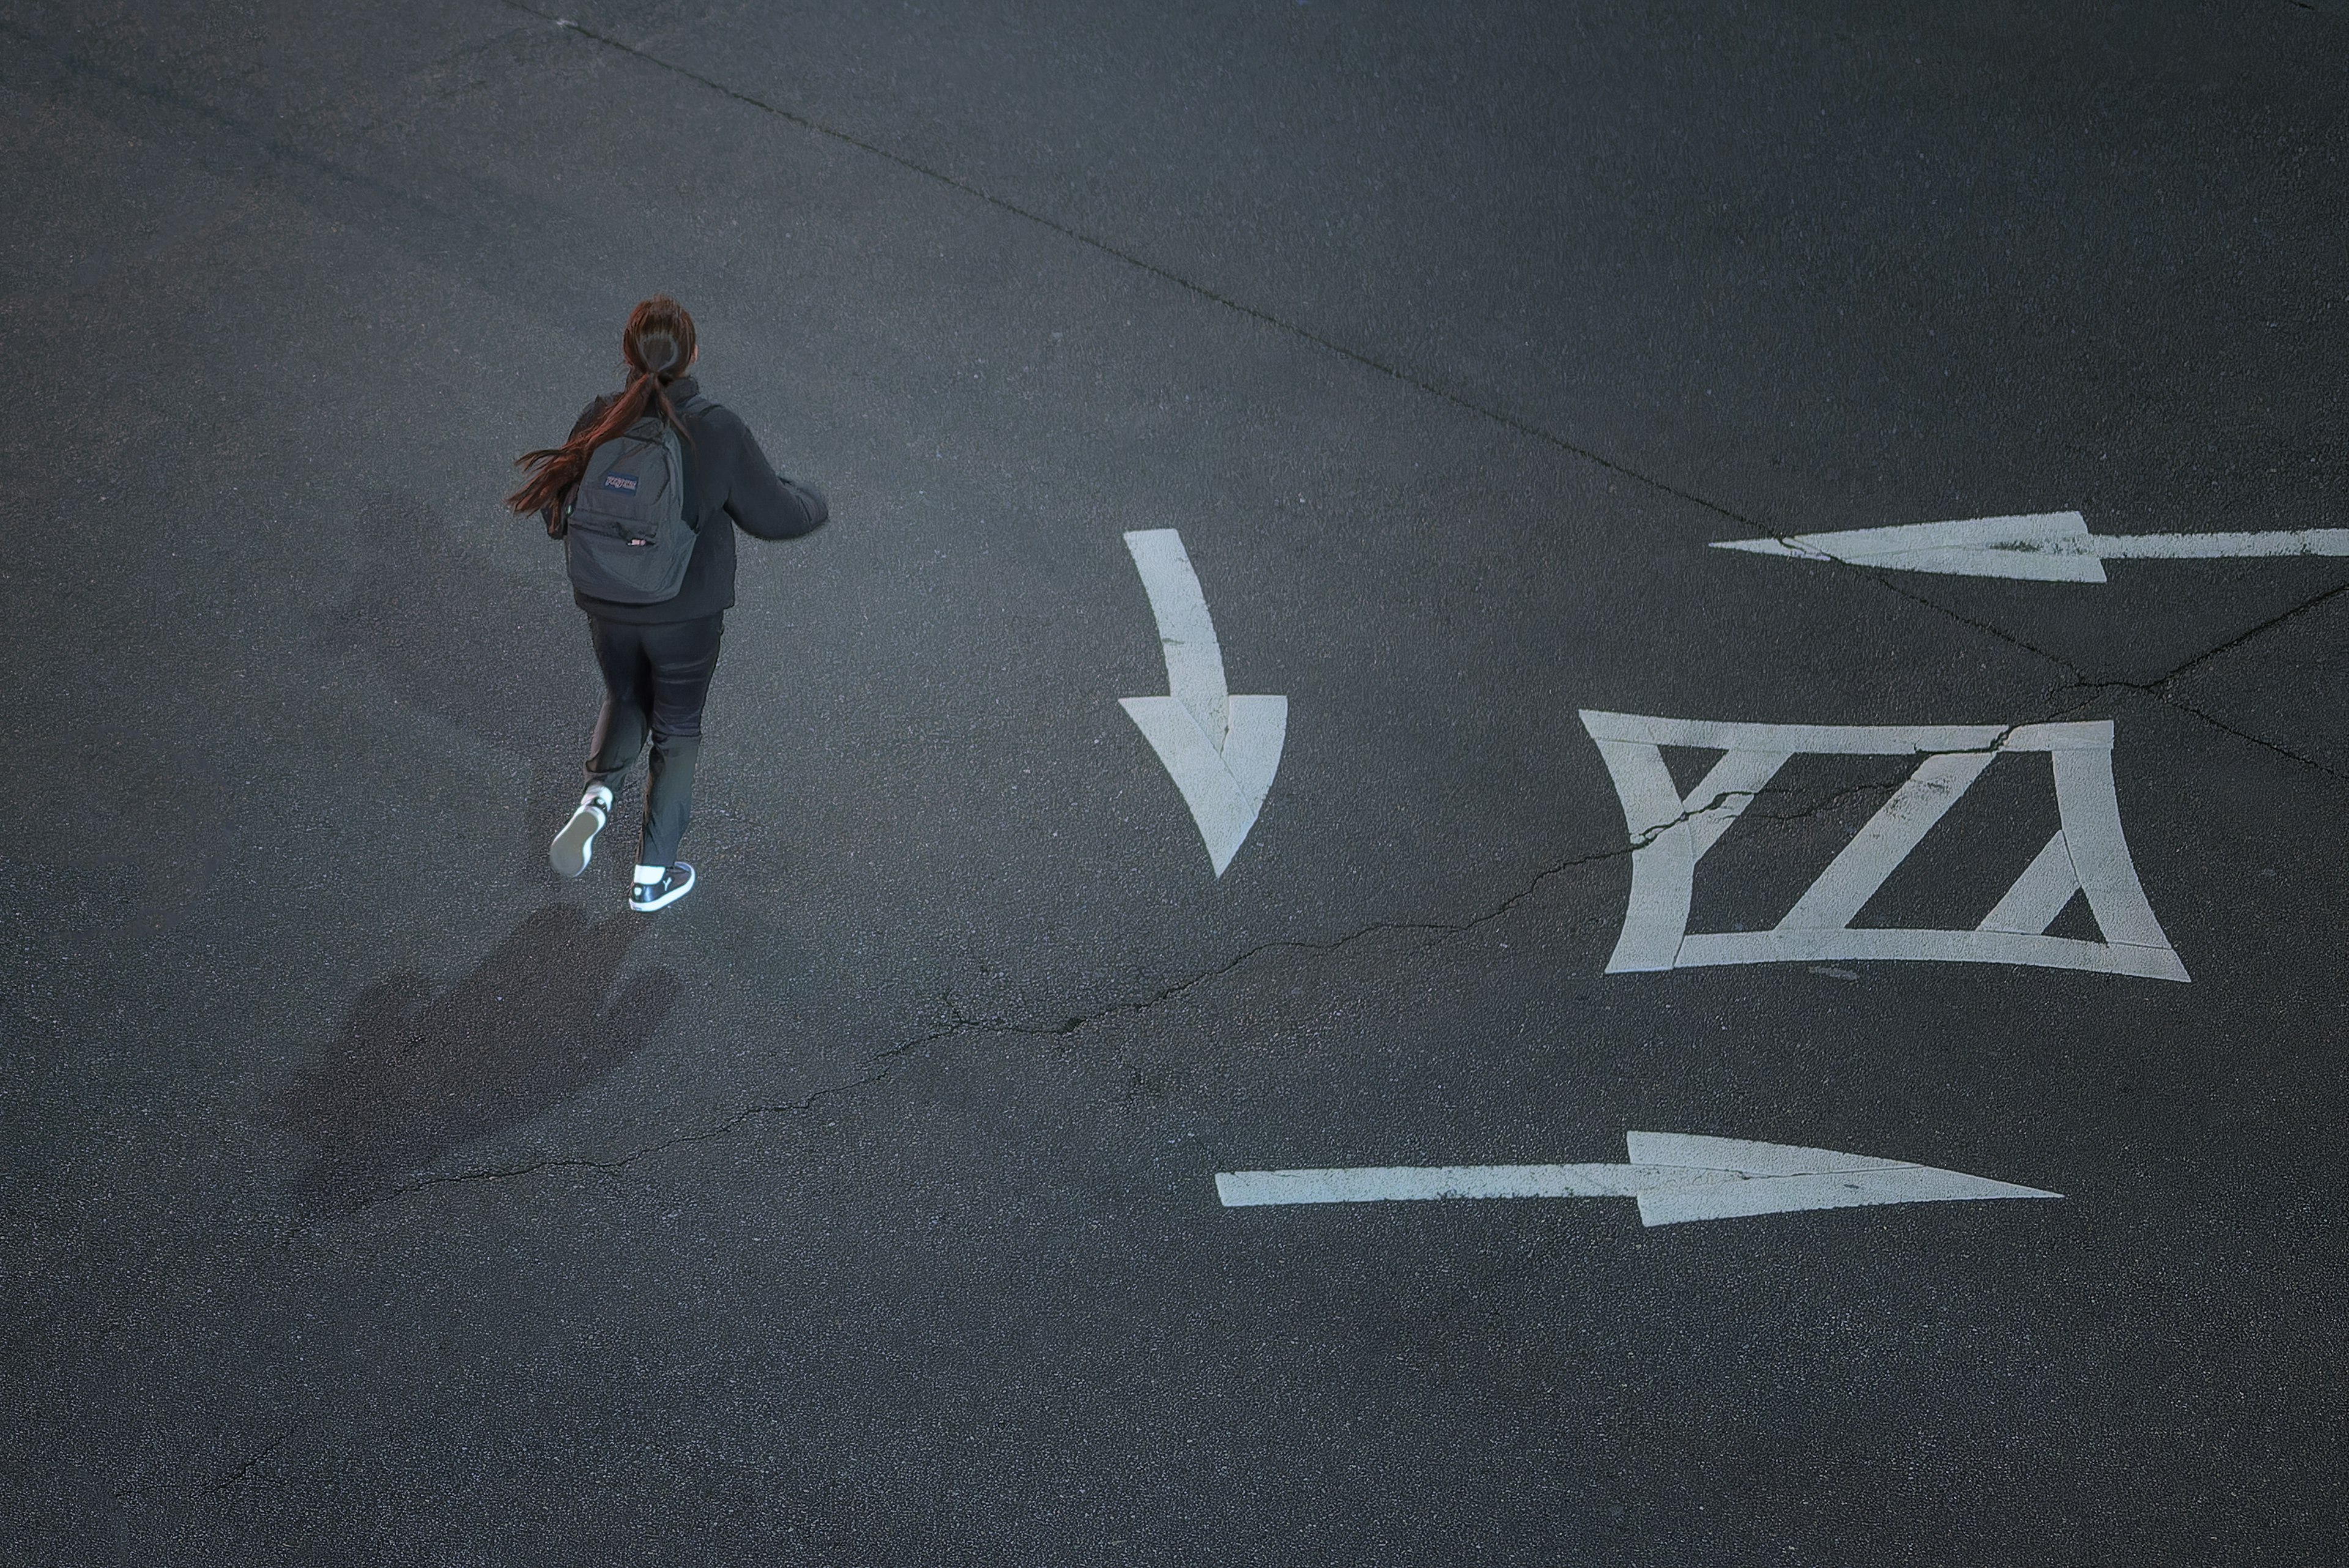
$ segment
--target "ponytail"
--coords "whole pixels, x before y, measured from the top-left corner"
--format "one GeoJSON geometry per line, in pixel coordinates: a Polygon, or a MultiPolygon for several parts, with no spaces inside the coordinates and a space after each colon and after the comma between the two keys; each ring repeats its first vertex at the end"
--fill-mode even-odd
{"type": "Polygon", "coordinates": [[[566,529],[564,504],[581,481],[595,448],[628,430],[653,409],[690,444],[667,393],[667,386],[693,362],[696,349],[695,330],[690,316],[668,296],[656,296],[634,307],[623,335],[623,356],[631,376],[626,389],[595,419],[559,447],[532,451],[515,461],[530,476],[505,503],[515,515],[542,513],[549,536],[561,537],[566,529]]]}

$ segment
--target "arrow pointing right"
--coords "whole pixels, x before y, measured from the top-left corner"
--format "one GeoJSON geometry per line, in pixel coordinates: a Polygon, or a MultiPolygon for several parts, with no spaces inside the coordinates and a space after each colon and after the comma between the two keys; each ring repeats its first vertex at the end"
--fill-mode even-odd
{"type": "Polygon", "coordinates": [[[1644,1226],[1813,1210],[1913,1202],[2060,1198],[2060,1194],[1908,1162],[1812,1148],[1702,1136],[1634,1131],[1626,1134],[1630,1164],[1608,1164],[1326,1168],[1217,1173],[1214,1180],[1224,1207],[1452,1199],[1625,1197],[1636,1199],[1644,1226]]]}
{"type": "Polygon", "coordinates": [[[2105,583],[2104,559],[2193,559],[2301,556],[2349,556],[2349,528],[2105,536],[2089,533],[2081,513],[2061,513],[1959,520],[1804,535],[1790,537],[1714,542],[1713,547],[1881,568],[2021,579],[2105,583]]]}

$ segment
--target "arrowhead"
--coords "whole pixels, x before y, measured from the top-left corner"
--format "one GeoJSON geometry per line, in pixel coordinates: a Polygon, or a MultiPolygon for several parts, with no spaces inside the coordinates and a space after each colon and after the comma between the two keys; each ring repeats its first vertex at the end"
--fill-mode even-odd
{"type": "Polygon", "coordinates": [[[1285,739],[1287,699],[1278,695],[1235,695],[1228,698],[1228,731],[1220,752],[1183,701],[1172,695],[1121,699],[1121,704],[1140,728],[1179,789],[1206,843],[1216,877],[1220,877],[1252,828],[1276,774],[1285,739]]]}
{"type": "Polygon", "coordinates": [[[1882,568],[2034,580],[2103,582],[2106,579],[2096,547],[2080,513],[2064,513],[1938,522],[1764,539],[1715,542],[1713,547],[1882,568]]]}
{"type": "Polygon", "coordinates": [[[1634,1131],[1627,1135],[1628,1156],[1641,1174],[1638,1199],[1643,1226],[1812,1210],[1910,1202],[2059,1198],[2060,1194],[1906,1162],[1810,1148],[1701,1136],[1634,1131]]]}

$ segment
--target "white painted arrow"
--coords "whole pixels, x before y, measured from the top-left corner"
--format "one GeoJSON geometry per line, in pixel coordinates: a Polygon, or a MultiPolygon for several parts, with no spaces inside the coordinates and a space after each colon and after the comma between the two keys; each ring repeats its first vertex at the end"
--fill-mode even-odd
{"type": "Polygon", "coordinates": [[[1252,827],[1276,774],[1285,738],[1288,699],[1278,695],[1235,695],[1228,693],[1222,656],[1199,583],[1175,529],[1129,531],[1123,535],[1140,572],[1158,628],[1168,673],[1170,695],[1119,699],[1177,785],[1205,841],[1216,877],[1220,877],[1252,827]]]}
{"type": "Polygon", "coordinates": [[[1621,1197],[1636,1199],[1643,1226],[1802,1210],[1899,1203],[2007,1199],[2055,1199],[2060,1194],[1910,1163],[1820,1149],[1693,1135],[1631,1131],[1626,1135],[1630,1163],[1305,1169],[1216,1173],[1216,1186],[1224,1207],[1450,1199],[1621,1197]]]}
{"type": "Polygon", "coordinates": [[[1763,539],[1714,542],[1713,547],[1882,568],[2022,579],[2105,582],[2104,559],[2195,559],[2300,556],[2349,556],[2349,528],[2222,533],[2115,535],[2092,535],[2077,511],[2050,514],[1937,522],[1763,539]]]}

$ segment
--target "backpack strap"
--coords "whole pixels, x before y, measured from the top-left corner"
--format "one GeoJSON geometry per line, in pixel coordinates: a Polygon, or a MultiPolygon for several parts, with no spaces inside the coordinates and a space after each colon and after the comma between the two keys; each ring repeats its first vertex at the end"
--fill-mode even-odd
{"type": "MultiPolygon", "coordinates": [[[[693,398],[673,405],[679,415],[698,415],[716,405],[709,397],[697,393],[693,398]]],[[[686,520],[687,527],[698,537],[700,528],[691,518],[686,520]]],[[[680,450],[679,456],[680,467],[683,460],[683,454],[680,450]]],[[[679,437],[684,432],[678,431],[679,437]]]]}

